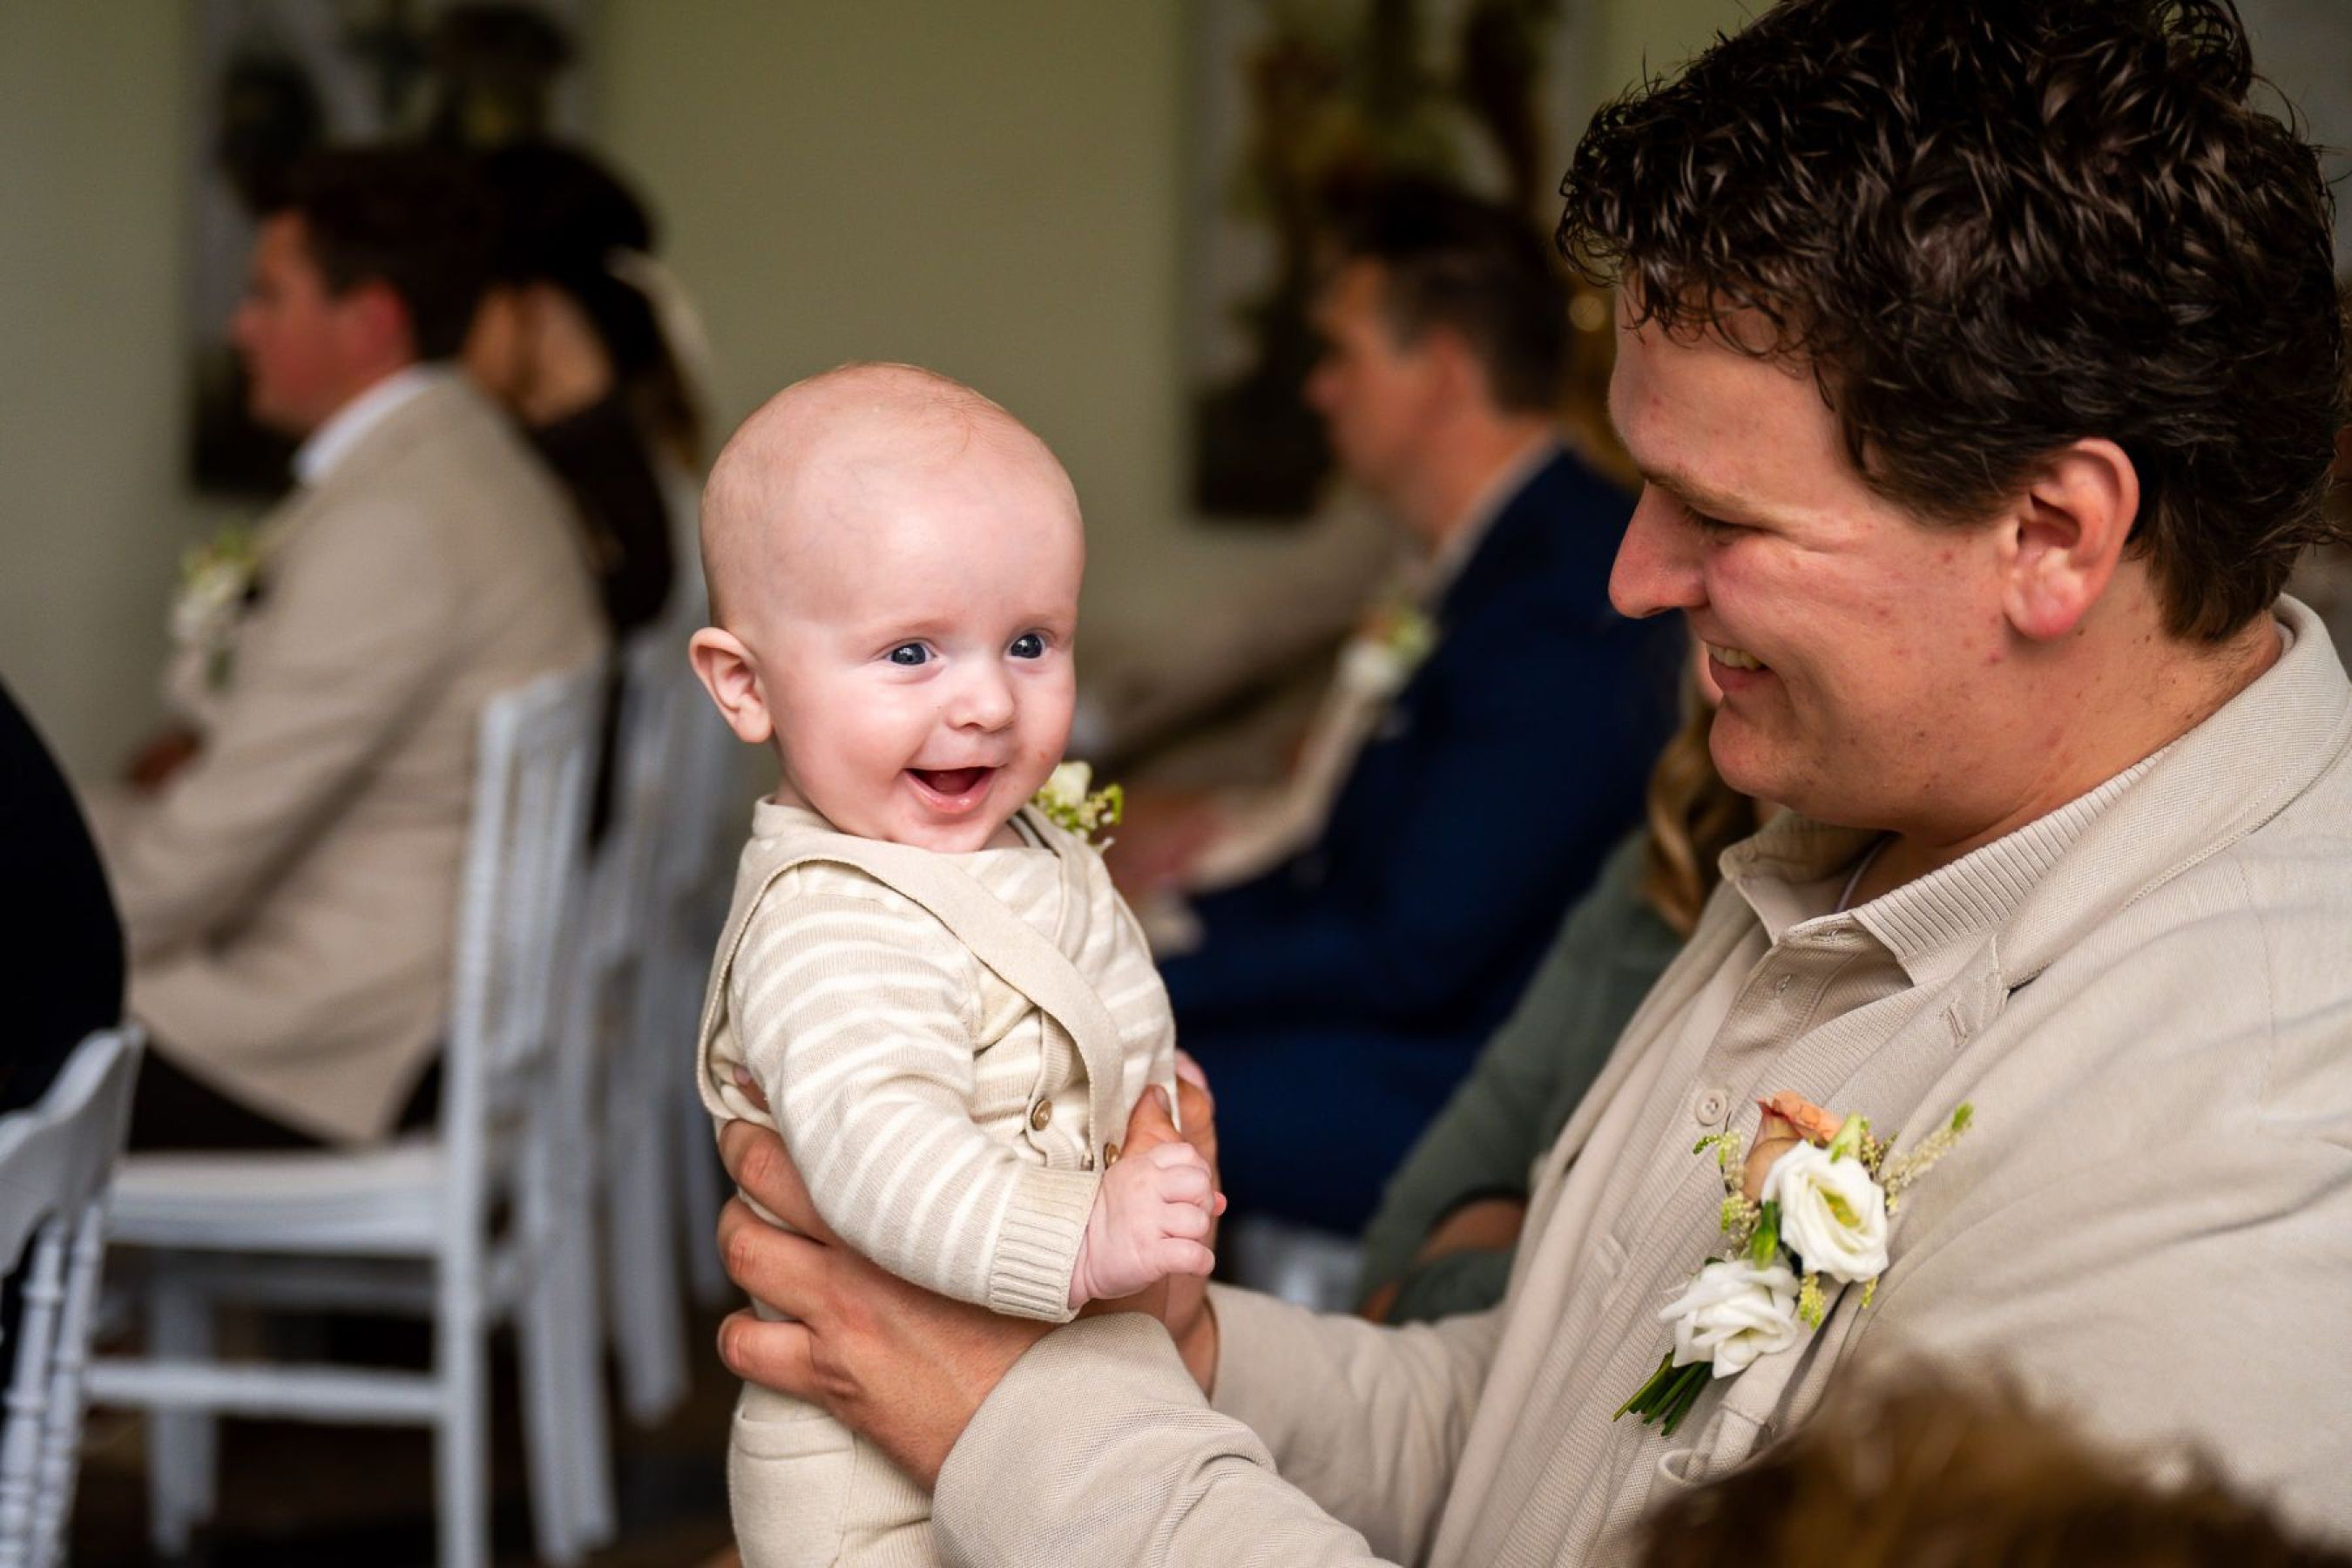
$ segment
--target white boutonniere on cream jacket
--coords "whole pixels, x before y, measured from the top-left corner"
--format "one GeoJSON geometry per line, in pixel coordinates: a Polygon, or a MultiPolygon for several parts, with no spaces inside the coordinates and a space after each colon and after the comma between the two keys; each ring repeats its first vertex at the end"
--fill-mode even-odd
{"type": "Polygon", "coordinates": [[[1888,1227],[1902,1194],[1948,1152],[1970,1125],[1973,1108],[1965,1102],[1911,1153],[1893,1157],[1889,1145],[1871,1134],[1867,1118],[1828,1111],[1785,1090],[1764,1100],[1755,1146],[1748,1150],[1736,1131],[1701,1139],[1693,1152],[1714,1151],[1727,1188],[1719,1215],[1727,1256],[1708,1258],[1686,1289],[1657,1315],[1671,1329],[1672,1343],[1654,1374],[1614,1414],[1633,1413],[1671,1436],[1710,1379],[1736,1375],[1759,1358],[1790,1348],[1824,1321],[1836,1291],[1858,1283],[1865,1310],[1888,1263],[1888,1227]]]}
{"type": "Polygon", "coordinates": [[[226,689],[230,679],[235,629],[254,590],[261,557],[255,529],[244,522],[225,525],[213,538],[183,552],[179,584],[171,607],[170,628],[174,643],[196,655],[206,688],[215,692],[226,689]]]}

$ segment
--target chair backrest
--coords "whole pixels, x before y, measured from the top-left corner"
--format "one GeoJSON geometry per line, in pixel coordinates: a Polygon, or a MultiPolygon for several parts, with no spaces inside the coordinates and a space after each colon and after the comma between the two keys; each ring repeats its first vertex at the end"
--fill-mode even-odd
{"type": "Polygon", "coordinates": [[[0,1119],[0,1266],[17,1274],[24,1289],[16,1344],[5,1347],[10,1367],[5,1434],[0,1434],[0,1568],[42,1568],[63,1560],[63,1540],[78,1469],[83,1385],[103,1247],[103,1205],[126,1130],[142,1039],[135,1027],[93,1034],[79,1045],[38,1105],[0,1119]]]}
{"type": "Polygon", "coordinates": [[[480,720],[472,813],[460,889],[453,1009],[444,1076],[443,1132],[460,1182],[478,1182],[485,1134],[494,1121],[527,1112],[543,1089],[552,1042],[559,963],[577,925],[586,818],[603,687],[602,662],[544,677],[488,701],[480,720]]]}

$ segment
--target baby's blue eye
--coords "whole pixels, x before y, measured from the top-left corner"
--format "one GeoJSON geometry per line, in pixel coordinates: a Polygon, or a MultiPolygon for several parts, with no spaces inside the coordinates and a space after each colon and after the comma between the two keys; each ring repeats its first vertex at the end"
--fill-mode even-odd
{"type": "Polygon", "coordinates": [[[892,648],[887,656],[894,664],[908,668],[919,667],[928,662],[929,656],[929,651],[921,643],[908,643],[892,648]]]}
{"type": "Polygon", "coordinates": [[[1011,657],[1025,659],[1034,659],[1042,658],[1045,650],[1042,639],[1036,633],[1024,635],[1014,639],[1008,650],[1011,657]]]}

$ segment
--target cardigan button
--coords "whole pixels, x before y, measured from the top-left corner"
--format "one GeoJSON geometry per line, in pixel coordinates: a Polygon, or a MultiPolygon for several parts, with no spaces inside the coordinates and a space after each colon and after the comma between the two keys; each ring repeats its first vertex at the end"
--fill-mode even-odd
{"type": "Polygon", "coordinates": [[[1052,1119],[1052,1103],[1046,1100],[1040,1100],[1033,1107],[1028,1119],[1029,1124],[1034,1131],[1042,1131],[1047,1128],[1052,1119]]]}
{"type": "Polygon", "coordinates": [[[1693,1107],[1696,1119],[1700,1124],[1712,1127],[1722,1124],[1729,1112],[1731,1097],[1727,1089],[1718,1087],[1705,1089],[1697,1097],[1693,1107]]]}

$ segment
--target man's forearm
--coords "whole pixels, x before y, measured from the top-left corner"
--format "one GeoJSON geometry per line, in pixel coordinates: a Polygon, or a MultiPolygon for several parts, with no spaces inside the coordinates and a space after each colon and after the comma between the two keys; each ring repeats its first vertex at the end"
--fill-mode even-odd
{"type": "Polygon", "coordinates": [[[1370,1568],[1379,1562],[1360,1533],[1328,1515],[1278,1474],[1265,1445],[1243,1424],[1207,1409],[1160,1325],[1141,1314],[1122,1313],[1082,1321],[1046,1334],[994,1388],[950,1455],[935,1486],[933,1528],[945,1555],[956,1562],[1009,1567],[1043,1561],[1212,1568],[1257,1563],[1301,1568],[1370,1568]]]}
{"type": "Polygon", "coordinates": [[[1218,1287],[1211,1290],[1217,1315],[1213,1405],[1244,1422],[1266,1444],[1284,1477],[1339,1519],[1362,1531],[1379,1552],[1409,1561],[1421,1555],[1453,1475],[1490,1357],[1496,1324],[1492,1313],[1397,1330],[1380,1328],[1346,1315],[1317,1314],[1255,1293],[1218,1287]]]}

